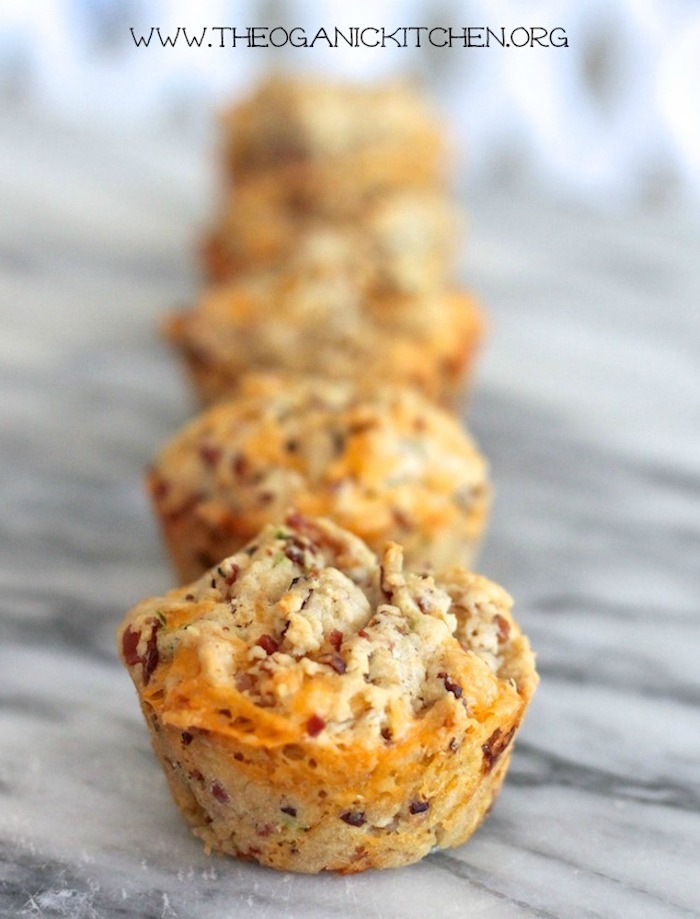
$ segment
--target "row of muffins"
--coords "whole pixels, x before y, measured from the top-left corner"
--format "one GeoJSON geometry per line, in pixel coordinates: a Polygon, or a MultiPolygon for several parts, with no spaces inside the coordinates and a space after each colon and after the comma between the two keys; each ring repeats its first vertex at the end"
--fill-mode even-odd
{"type": "Polygon", "coordinates": [[[452,405],[469,370],[482,333],[482,314],[471,296],[455,286],[452,276],[459,235],[459,214],[447,193],[444,158],[446,151],[441,126],[427,105],[403,84],[369,90],[312,81],[269,80],[250,99],[230,112],[222,121],[223,185],[220,208],[201,250],[206,275],[213,281],[193,308],[168,320],[167,334],[184,359],[201,399],[207,404],[231,392],[250,367],[336,378],[369,378],[377,385],[390,382],[416,387],[441,404],[452,405]]]}
{"type": "Polygon", "coordinates": [[[289,870],[351,872],[414,862],[436,846],[458,845],[480,824],[502,782],[515,733],[537,683],[532,654],[510,612],[511,600],[502,589],[462,567],[472,561],[489,510],[487,461],[448,407],[455,404],[483,330],[481,313],[469,295],[457,289],[452,278],[457,218],[446,189],[443,133],[429,106],[404,84],[373,88],[272,78],[222,118],[222,201],[200,252],[208,284],[195,307],[168,320],[165,333],[178,350],[205,410],[163,448],[148,474],[148,488],[182,587],[134,607],[119,628],[119,651],[135,683],[152,740],[176,801],[207,847],[289,870]]]}

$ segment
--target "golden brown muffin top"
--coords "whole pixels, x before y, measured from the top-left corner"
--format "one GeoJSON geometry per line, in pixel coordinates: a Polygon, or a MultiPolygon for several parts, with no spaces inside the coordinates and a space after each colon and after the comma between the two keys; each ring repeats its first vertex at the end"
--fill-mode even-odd
{"type": "Polygon", "coordinates": [[[165,329],[170,340],[204,365],[225,367],[232,379],[251,369],[309,373],[336,378],[354,378],[367,372],[377,379],[413,380],[423,388],[429,389],[423,378],[442,375],[442,363],[457,360],[463,350],[472,348],[480,338],[483,323],[481,311],[470,296],[460,291],[446,290],[368,297],[354,272],[338,270],[337,262],[320,256],[301,270],[256,273],[207,289],[191,310],[172,317],[165,329]]]}
{"type": "Polygon", "coordinates": [[[487,463],[466,431],[455,418],[420,394],[404,387],[386,386],[375,389],[345,381],[258,374],[244,378],[238,396],[214,406],[192,421],[159,452],[150,479],[162,515],[175,514],[197,497],[198,515],[213,522],[229,513],[248,522],[250,533],[294,506],[306,514],[328,516],[375,545],[386,533],[404,529],[431,535],[478,508],[480,517],[488,495],[487,463]]]}
{"type": "Polygon", "coordinates": [[[251,96],[223,114],[223,126],[232,136],[239,168],[253,168],[296,159],[318,159],[335,156],[377,144],[409,144],[414,137],[441,132],[438,119],[417,87],[407,82],[394,82],[381,85],[356,83],[285,75],[271,77],[262,82],[251,96]]]}
{"type": "Polygon", "coordinates": [[[321,747],[352,752],[356,743],[365,750],[402,741],[416,731],[425,734],[437,726],[464,732],[471,720],[481,723],[498,705],[517,712],[532,694],[536,680],[530,648],[510,615],[510,597],[499,586],[459,567],[433,577],[403,570],[401,547],[391,543],[379,559],[357,538],[327,520],[306,518],[291,512],[283,525],[269,525],[247,546],[191,585],[140,603],[128,613],[119,633],[119,649],[145,703],[157,710],[163,723],[187,730],[203,730],[239,738],[259,747],[315,740],[321,747]]]}

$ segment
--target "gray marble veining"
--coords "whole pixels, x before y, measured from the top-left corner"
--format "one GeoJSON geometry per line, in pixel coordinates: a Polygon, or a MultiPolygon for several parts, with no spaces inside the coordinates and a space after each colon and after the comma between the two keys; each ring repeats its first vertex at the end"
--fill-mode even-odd
{"type": "Polygon", "coordinates": [[[492,327],[470,407],[471,425],[491,459],[497,491],[493,522],[479,567],[515,594],[518,615],[537,649],[542,683],[519,741],[505,788],[489,820],[468,844],[407,869],[346,878],[292,876],[204,854],[176,813],[150,749],[130,683],[116,661],[112,634],[123,612],[133,601],[167,586],[170,577],[141,489],[141,472],[157,446],[192,409],[175,363],[156,338],[156,322],[171,304],[185,300],[196,285],[188,251],[207,198],[207,147],[166,137],[113,136],[7,114],[0,150],[0,456],[0,915],[53,917],[388,917],[686,917],[700,914],[700,436],[700,229],[673,215],[609,218],[522,198],[474,199],[464,269],[488,305],[492,327]]]}

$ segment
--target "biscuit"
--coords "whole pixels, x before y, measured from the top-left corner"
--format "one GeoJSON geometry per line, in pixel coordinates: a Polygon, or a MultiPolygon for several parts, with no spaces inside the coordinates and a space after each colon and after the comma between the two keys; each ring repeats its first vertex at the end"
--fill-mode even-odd
{"type": "Polygon", "coordinates": [[[329,522],[292,515],[281,525],[268,525],[250,544],[190,585],[142,602],[128,613],[118,632],[119,653],[134,682],[154,745],[176,802],[206,848],[282,869],[311,873],[327,870],[349,873],[413,863],[435,849],[461,845],[484,818],[503,781],[515,735],[537,683],[533,655],[510,612],[511,600],[502,588],[458,566],[430,577],[403,570],[401,547],[391,543],[379,559],[360,540],[329,522]]]}
{"type": "Polygon", "coordinates": [[[245,379],[237,396],[216,405],[188,424],[160,451],[148,475],[148,490],[181,583],[195,579],[207,568],[239,549],[266,523],[279,519],[292,505],[307,514],[330,517],[380,551],[390,539],[402,543],[408,565],[437,567],[452,563],[471,564],[487,518],[490,494],[486,461],[458,420],[415,391],[398,387],[371,389],[347,382],[302,378],[254,376],[245,379]]]}

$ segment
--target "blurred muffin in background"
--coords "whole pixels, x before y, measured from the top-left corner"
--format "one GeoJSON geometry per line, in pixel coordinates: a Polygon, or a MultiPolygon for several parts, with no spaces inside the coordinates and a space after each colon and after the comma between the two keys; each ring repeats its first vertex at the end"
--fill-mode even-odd
{"type": "Polygon", "coordinates": [[[221,209],[201,248],[201,260],[205,275],[211,281],[224,281],[251,270],[268,270],[286,262],[297,264],[312,263],[323,250],[355,271],[369,295],[398,292],[409,293],[441,286],[453,273],[461,221],[457,208],[442,195],[433,192],[401,190],[370,200],[352,217],[330,222],[316,214],[287,209],[277,200],[264,196],[258,188],[249,185],[235,191],[221,209]]]}
{"type": "Polygon", "coordinates": [[[188,424],[160,451],[148,476],[148,490],[181,583],[201,575],[204,570],[236,551],[267,522],[279,520],[292,505],[305,514],[327,516],[363,539],[379,553],[390,539],[401,543],[410,566],[421,568],[472,563],[488,514],[490,494],[487,464],[474,442],[456,419],[413,390],[388,386],[373,389],[356,384],[309,378],[256,375],[243,379],[238,397],[218,404],[188,424]]]}
{"type": "Polygon", "coordinates": [[[223,175],[241,186],[250,181],[266,186],[274,185],[286,206],[301,211],[309,210],[336,217],[357,212],[358,202],[393,189],[443,189],[445,184],[445,145],[442,127],[433,110],[415,86],[407,83],[367,85],[288,76],[267,78],[250,97],[224,112],[221,121],[223,175]]]}
{"type": "Polygon", "coordinates": [[[241,375],[252,370],[299,373],[338,378],[375,380],[375,384],[400,383],[420,389],[436,402],[453,406],[471,370],[483,331],[482,312],[470,295],[458,290],[439,289],[368,297],[364,288],[362,272],[354,269],[341,248],[340,263],[335,249],[321,246],[318,257],[306,258],[302,267],[246,275],[229,283],[208,288],[191,309],[168,318],[164,332],[179,353],[202,403],[209,404],[236,391],[241,375]]]}

